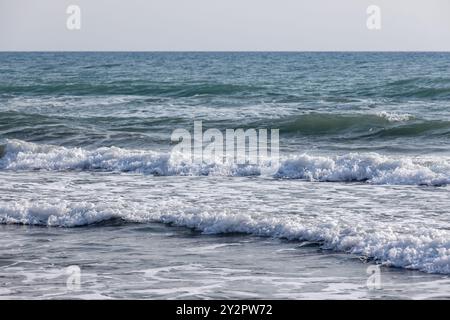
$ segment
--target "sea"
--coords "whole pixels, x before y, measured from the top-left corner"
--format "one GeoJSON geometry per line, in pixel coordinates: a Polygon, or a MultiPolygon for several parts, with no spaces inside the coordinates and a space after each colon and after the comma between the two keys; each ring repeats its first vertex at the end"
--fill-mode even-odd
{"type": "Polygon", "coordinates": [[[450,299],[450,53],[390,52],[2,52],[0,62],[0,299],[450,299]],[[201,121],[204,129],[254,129],[279,129],[279,159],[276,170],[267,171],[264,163],[194,163],[173,157],[172,133],[179,128],[192,132],[195,121],[201,121]]]}

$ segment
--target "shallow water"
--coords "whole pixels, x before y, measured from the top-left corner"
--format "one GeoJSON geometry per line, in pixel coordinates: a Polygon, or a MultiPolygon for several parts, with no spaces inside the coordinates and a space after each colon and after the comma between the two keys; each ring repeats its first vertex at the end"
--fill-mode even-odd
{"type": "Polygon", "coordinates": [[[1,273],[3,280],[2,297],[156,298],[447,298],[450,287],[445,253],[434,250],[445,245],[449,225],[447,188],[404,186],[375,186],[359,184],[323,183],[266,179],[259,177],[156,177],[128,174],[38,172],[30,173],[1,173],[2,187],[0,214],[9,218],[8,222],[43,225],[39,226],[5,225],[1,227],[1,273]],[[374,256],[384,263],[381,269],[381,290],[372,290],[367,287],[367,268],[375,263],[369,256],[374,256]],[[65,268],[71,265],[80,266],[82,273],[81,291],[67,291],[65,268]],[[388,267],[390,265],[443,273],[435,274],[388,267]],[[81,226],[73,228],[63,228],[59,226],[81,226]]]}
{"type": "Polygon", "coordinates": [[[381,267],[381,289],[367,289],[367,265],[352,255],[322,251],[316,246],[302,246],[298,243],[272,239],[262,239],[244,235],[206,236],[180,228],[151,223],[144,225],[129,224],[103,226],[100,232],[97,227],[84,227],[73,229],[45,228],[17,226],[0,226],[1,231],[9,236],[1,240],[2,244],[14,242],[16,247],[2,247],[2,254],[0,274],[3,284],[0,290],[0,298],[81,298],[85,299],[132,298],[140,299],[167,298],[171,299],[206,298],[253,298],[340,299],[357,298],[366,299],[399,298],[406,299],[449,298],[450,279],[446,276],[425,274],[421,272],[381,267]],[[65,268],[70,265],[81,265],[81,288],[69,291],[66,286],[67,276],[65,268]]]}

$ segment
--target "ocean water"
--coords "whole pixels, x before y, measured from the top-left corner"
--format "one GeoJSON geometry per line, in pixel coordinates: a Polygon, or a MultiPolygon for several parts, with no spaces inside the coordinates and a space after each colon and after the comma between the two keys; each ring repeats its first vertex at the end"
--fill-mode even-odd
{"type": "Polygon", "coordinates": [[[346,299],[450,298],[450,53],[0,53],[0,298],[141,298],[247,298],[346,299]],[[264,165],[194,164],[173,159],[170,137],[175,128],[190,130],[199,119],[205,129],[267,128],[280,130],[280,163],[275,172],[268,173],[264,165]],[[67,284],[71,265],[81,269],[81,283],[75,289],[67,284]],[[375,267],[381,273],[375,289],[366,283],[375,267]]]}

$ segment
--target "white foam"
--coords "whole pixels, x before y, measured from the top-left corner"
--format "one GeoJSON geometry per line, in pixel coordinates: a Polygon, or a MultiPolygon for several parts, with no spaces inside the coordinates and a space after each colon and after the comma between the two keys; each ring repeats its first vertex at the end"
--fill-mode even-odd
{"type": "MultiPolygon", "coordinates": [[[[114,147],[107,147],[91,150],[80,148],[70,148],[30,143],[18,140],[6,140],[4,155],[0,159],[0,169],[7,170],[78,170],[89,171],[94,170],[128,172],[159,175],[207,175],[240,176],[260,175],[265,172],[266,167],[262,165],[210,164],[194,164],[174,155],[144,150],[133,150],[114,147]]],[[[289,157],[282,160],[274,177],[278,178],[301,179],[312,181],[328,181],[339,182],[362,181],[374,184],[430,185],[444,185],[450,183],[450,161],[446,158],[422,159],[402,156],[394,157],[385,156],[375,153],[362,154],[358,153],[352,153],[339,156],[315,156],[304,154],[289,157]]]]}
{"type": "Polygon", "coordinates": [[[389,121],[390,122],[404,122],[409,120],[414,119],[414,116],[410,114],[403,114],[395,113],[384,111],[377,113],[377,116],[381,117],[389,121]]]}
{"type": "Polygon", "coordinates": [[[442,185],[450,183],[450,165],[447,159],[416,159],[405,157],[400,157],[396,158],[380,155],[375,153],[363,154],[352,153],[341,156],[328,157],[320,156],[311,156],[306,154],[292,157],[283,161],[276,176],[286,178],[293,178],[304,179],[312,181],[331,181],[335,182],[366,181],[373,184],[381,184],[422,185],[442,185]]]}
{"type": "Polygon", "coordinates": [[[74,204],[63,201],[58,201],[58,203],[49,203],[44,201],[40,202],[31,202],[26,201],[20,202],[5,203],[0,205],[0,223],[5,224],[41,225],[46,226],[73,227],[87,225],[111,219],[120,215],[117,208],[100,207],[86,202],[82,203],[74,204]]]}

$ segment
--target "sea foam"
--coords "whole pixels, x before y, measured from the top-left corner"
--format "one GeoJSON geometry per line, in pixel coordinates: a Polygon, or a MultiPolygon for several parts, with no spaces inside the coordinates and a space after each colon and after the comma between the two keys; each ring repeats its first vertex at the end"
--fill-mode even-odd
{"type": "MultiPolygon", "coordinates": [[[[135,150],[112,147],[104,147],[92,150],[80,148],[71,148],[31,143],[18,140],[7,140],[1,149],[0,170],[39,170],[60,171],[69,170],[119,172],[130,172],[154,175],[170,176],[175,175],[193,176],[201,175],[241,176],[263,175],[267,170],[266,164],[256,165],[241,165],[230,163],[195,164],[171,153],[162,153],[146,150],[135,150]]],[[[434,186],[445,185],[450,182],[450,160],[446,158],[417,158],[402,156],[388,156],[375,153],[354,153],[332,156],[320,156],[303,153],[286,157],[281,160],[272,177],[284,179],[301,179],[309,181],[346,182],[365,182],[373,184],[414,185],[427,185],[434,186]]]]}
{"type": "Polygon", "coordinates": [[[379,222],[345,221],[323,217],[312,220],[296,215],[269,215],[228,210],[210,210],[203,208],[191,208],[172,203],[171,207],[148,207],[143,204],[117,202],[108,204],[78,203],[63,201],[56,203],[41,201],[19,201],[10,203],[0,203],[0,223],[68,227],[83,226],[113,219],[121,219],[128,222],[158,222],[191,228],[206,234],[242,233],[266,237],[282,238],[292,240],[319,242],[323,249],[350,253],[374,260],[385,265],[419,270],[432,273],[450,274],[450,239],[448,231],[423,228],[419,226],[404,226],[400,228],[388,228],[379,222]]]}

